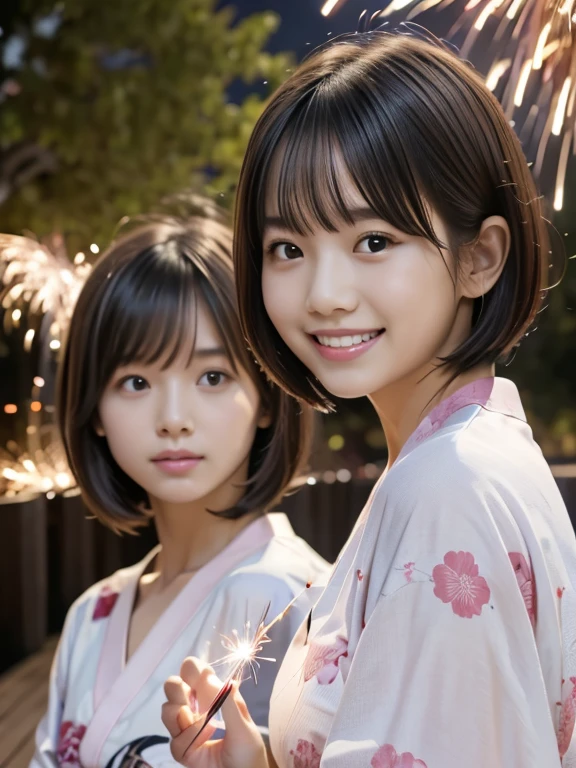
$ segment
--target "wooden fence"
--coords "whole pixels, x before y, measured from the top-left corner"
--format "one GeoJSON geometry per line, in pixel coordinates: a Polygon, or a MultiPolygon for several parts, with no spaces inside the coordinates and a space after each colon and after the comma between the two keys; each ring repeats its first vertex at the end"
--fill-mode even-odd
{"type": "MultiPolygon", "coordinates": [[[[49,500],[44,497],[30,497],[17,501],[0,500],[0,672],[41,647],[47,636],[60,631],[68,607],[87,587],[118,569],[137,562],[156,544],[155,532],[152,526],[137,536],[117,536],[93,519],[89,519],[79,494],[71,493],[49,500]]],[[[333,562],[346,540],[372,488],[371,479],[329,484],[321,482],[308,485],[283,501],[281,509],[287,513],[296,532],[329,561],[333,562]]],[[[576,528],[576,465],[559,465],[552,468],[576,528]]]]}

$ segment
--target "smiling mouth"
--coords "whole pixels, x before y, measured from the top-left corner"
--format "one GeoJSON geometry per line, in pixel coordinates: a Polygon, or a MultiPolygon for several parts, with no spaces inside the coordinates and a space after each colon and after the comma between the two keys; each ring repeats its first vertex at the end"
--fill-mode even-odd
{"type": "Polygon", "coordinates": [[[364,343],[368,342],[384,333],[385,329],[358,334],[338,336],[329,336],[320,334],[312,336],[317,343],[322,346],[332,348],[343,348],[356,347],[364,343]]]}

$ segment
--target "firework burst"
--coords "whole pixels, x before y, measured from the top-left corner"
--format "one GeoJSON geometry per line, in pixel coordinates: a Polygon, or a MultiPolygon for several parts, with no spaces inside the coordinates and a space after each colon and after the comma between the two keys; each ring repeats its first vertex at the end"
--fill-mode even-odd
{"type": "MultiPolygon", "coordinates": [[[[487,85],[501,101],[508,118],[514,126],[543,189],[552,192],[555,211],[563,207],[566,172],[570,155],[576,151],[575,122],[576,74],[576,0],[392,0],[385,9],[369,17],[363,16],[363,28],[373,30],[389,21],[418,22],[457,47],[462,58],[470,60],[477,69],[485,75],[487,85]]],[[[324,5],[331,11],[332,3],[324,5]]],[[[333,7],[342,6],[342,0],[333,7]]]]}
{"type": "MultiPolygon", "coordinates": [[[[30,315],[43,314],[44,331],[48,325],[52,338],[57,339],[68,326],[78,295],[91,268],[82,253],[77,254],[73,263],[68,259],[62,236],[53,236],[47,244],[41,243],[31,237],[0,234],[0,301],[9,323],[11,318],[19,318],[26,312],[30,315]]],[[[31,333],[25,337],[25,345],[30,345],[34,331],[30,329],[31,333]]]]}
{"type": "MultiPolygon", "coordinates": [[[[40,316],[40,342],[49,337],[50,343],[40,345],[40,365],[48,370],[48,379],[53,375],[49,359],[51,351],[60,349],[60,338],[67,331],[76,301],[91,267],[82,253],[78,253],[72,263],[68,258],[62,235],[53,235],[44,244],[30,236],[0,235],[0,301],[4,314],[4,327],[8,331],[22,320],[26,322],[27,328],[24,337],[24,351],[31,351],[36,332],[32,324],[32,317],[40,316]]],[[[40,390],[45,384],[44,377],[36,376],[34,384],[28,417],[26,450],[11,440],[0,452],[0,494],[11,497],[30,492],[45,492],[49,497],[73,487],[75,483],[54,423],[44,423],[43,413],[53,413],[54,407],[41,403],[40,390]]]]}

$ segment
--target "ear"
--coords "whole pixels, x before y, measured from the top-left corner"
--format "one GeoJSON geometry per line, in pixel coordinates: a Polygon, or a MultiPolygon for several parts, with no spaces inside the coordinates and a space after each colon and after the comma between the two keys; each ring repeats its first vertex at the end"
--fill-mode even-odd
{"type": "Polygon", "coordinates": [[[484,220],[477,236],[473,243],[463,246],[460,251],[460,284],[462,296],[472,299],[479,298],[488,292],[497,282],[502,272],[509,252],[511,239],[510,230],[506,219],[500,216],[491,216],[484,220]]]}
{"type": "Polygon", "coordinates": [[[95,433],[96,431],[97,436],[106,437],[104,428],[102,424],[98,413],[96,413],[93,422],[93,426],[95,433]]]}
{"type": "Polygon", "coordinates": [[[265,429],[270,427],[272,422],[272,418],[270,414],[267,410],[261,409],[260,415],[257,422],[257,427],[261,429],[265,429]]]}

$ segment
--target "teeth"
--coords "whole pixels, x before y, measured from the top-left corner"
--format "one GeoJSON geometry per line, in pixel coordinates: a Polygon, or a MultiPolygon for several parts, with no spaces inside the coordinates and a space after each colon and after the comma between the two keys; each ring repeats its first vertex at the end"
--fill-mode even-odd
{"type": "Polygon", "coordinates": [[[370,333],[361,334],[357,334],[353,336],[343,336],[339,337],[329,336],[317,336],[318,341],[321,345],[334,348],[347,347],[360,344],[360,343],[369,341],[377,336],[379,332],[375,331],[370,333]]]}

